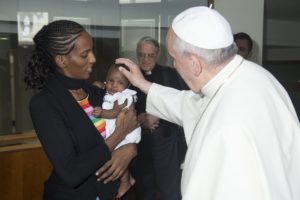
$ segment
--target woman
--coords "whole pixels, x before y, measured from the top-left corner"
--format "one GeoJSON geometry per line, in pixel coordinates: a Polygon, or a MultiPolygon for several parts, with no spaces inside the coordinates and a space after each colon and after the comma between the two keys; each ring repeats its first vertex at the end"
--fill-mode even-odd
{"type": "Polygon", "coordinates": [[[60,20],[51,23],[41,29],[34,37],[35,48],[25,72],[25,81],[29,88],[42,90],[31,99],[30,106],[30,112],[34,127],[49,159],[53,166],[52,172],[45,184],[44,199],[58,200],[93,200],[97,199],[110,200],[116,195],[118,187],[117,179],[122,175],[131,160],[136,154],[136,144],[128,144],[117,150],[113,151],[117,144],[124,139],[126,135],[138,126],[134,109],[119,112],[123,108],[115,106],[113,113],[109,113],[113,118],[120,112],[117,118],[116,129],[112,135],[104,141],[97,123],[94,124],[89,116],[89,112],[93,107],[101,105],[104,91],[85,82],[89,77],[92,71],[92,67],[96,60],[92,50],[93,46],[91,37],[82,26],[72,21],[60,20]],[[83,100],[86,104],[82,105],[83,100]]]}

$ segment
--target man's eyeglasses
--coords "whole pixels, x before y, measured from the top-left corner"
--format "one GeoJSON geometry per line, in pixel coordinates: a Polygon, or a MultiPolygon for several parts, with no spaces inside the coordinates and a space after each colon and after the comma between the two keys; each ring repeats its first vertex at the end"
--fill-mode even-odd
{"type": "Polygon", "coordinates": [[[139,58],[144,59],[148,58],[149,59],[156,59],[157,55],[158,54],[149,54],[139,53],[138,56],[139,58]]]}

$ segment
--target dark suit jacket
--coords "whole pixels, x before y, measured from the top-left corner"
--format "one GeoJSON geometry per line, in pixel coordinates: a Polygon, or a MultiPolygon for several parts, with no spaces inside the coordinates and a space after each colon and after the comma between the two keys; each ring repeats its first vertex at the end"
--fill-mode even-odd
{"type": "MultiPolygon", "coordinates": [[[[171,87],[177,89],[187,89],[186,85],[185,84],[174,68],[163,66],[156,64],[152,71],[151,70],[151,75],[147,75],[143,72],[145,79],[151,82],[157,83],[162,85],[171,87]]],[[[132,88],[138,92],[138,100],[136,104],[136,108],[139,114],[146,111],[146,100],[147,96],[141,91],[138,88],[134,87],[132,88]]]]}
{"type": "MultiPolygon", "coordinates": [[[[184,159],[187,147],[182,128],[177,125],[161,119],[160,122],[160,126],[154,132],[159,133],[163,137],[157,137],[151,134],[146,137],[148,138],[152,138],[147,141],[142,137],[146,143],[142,148],[149,149],[148,144],[150,148],[156,145],[165,145],[165,141],[161,138],[177,137],[178,144],[179,158],[180,162],[184,159]]],[[[156,64],[152,71],[151,75],[147,75],[143,73],[145,78],[149,81],[181,90],[187,90],[188,88],[184,82],[174,68],[163,66],[156,64]]],[[[147,96],[139,89],[134,87],[133,89],[137,91],[138,100],[136,104],[136,109],[138,114],[141,113],[146,112],[146,100],[147,96]]],[[[142,133],[146,133],[150,130],[142,129],[142,133]]]]}

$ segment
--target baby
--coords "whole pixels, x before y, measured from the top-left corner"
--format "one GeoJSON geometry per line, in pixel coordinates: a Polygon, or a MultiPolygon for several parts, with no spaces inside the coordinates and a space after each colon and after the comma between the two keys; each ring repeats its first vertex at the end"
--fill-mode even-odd
{"type": "MultiPolygon", "coordinates": [[[[126,78],[117,68],[121,65],[112,64],[109,68],[106,79],[106,85],[105,83],[106,93],[103,101],[102,108],[98,107],[94,107],[93,115],[96,117],[101,117],[102,109],[107,110],[113,109],[116,100],[119,106],[127,101],[126,107],[128,107],[137,101],[136,91],[127,88],[131,85],[126,78]]],[[[130,174],[128,168],[124,173],[120,179],[120,186],[118,192],[117,199],[123,196],[135,182],[134,178],[130,174]]],[[[136,143],[140,142],[141,138],[141,128],[139,127],[130,133],[117,145],[116,149],[126,144],[131,143],[136,143]]],[[[112,119],[105,119],[106,124],[105,129],[105,134],[104,139],[108,138],[113,132],[115,128],[116,118],[112,119]]]]}

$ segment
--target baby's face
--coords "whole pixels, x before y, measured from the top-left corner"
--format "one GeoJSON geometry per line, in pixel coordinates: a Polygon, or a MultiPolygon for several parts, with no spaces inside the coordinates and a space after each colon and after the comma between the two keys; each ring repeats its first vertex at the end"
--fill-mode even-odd
{"type": "Polygon", "coordinates": [[[109,73],[107,78],[106,81],[106,89],[108,93],[112,95],[117,92],[120,92],[124,90],[129,87],[129,82],[126,78],[119,70],[115,69],[116,70],[113,70],[109,73]]]}

